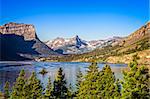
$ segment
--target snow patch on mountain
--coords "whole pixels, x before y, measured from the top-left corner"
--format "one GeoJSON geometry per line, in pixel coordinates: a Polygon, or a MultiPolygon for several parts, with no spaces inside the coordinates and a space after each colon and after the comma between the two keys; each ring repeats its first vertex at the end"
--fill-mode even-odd
{"type": "Polygon", "coordinates": [[[51,48],[54,50],[58,51],[60,52],[61,50],[62,54],[79,54],[89,52],[97,48],[106,47],[104,46],[110,45],[115,42],[123,38],[118,37],[115,37],[104,40],[94,40],[90,41],[82,40],[77,34],[75,37],[71,38],[63,38],[57,37],[56,39],[47,41],[46,44],[51,48]]]}

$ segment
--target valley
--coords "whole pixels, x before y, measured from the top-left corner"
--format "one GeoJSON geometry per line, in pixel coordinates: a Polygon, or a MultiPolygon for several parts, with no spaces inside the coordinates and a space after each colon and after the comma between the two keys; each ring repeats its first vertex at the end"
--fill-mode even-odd
{"type": "Polygon", "coordinates": [[[59,58],[57,58],[57,61],[65,61],[82,62],[101,62],[118,63],[129,63],[132,59],[133,56],[136,55],[139,57],[138,61],[140,64],[144,64],[149,65],[150,55],[150,22],[143,26],[139,29],[132,33],[128,36],[123,38],[117,37],[113,39],[107,40],[100,40],[96,42],[102,41],[94,48],[89,52],[84,53],[80,54],[73,54],[65,56],[63,56],[59,58]]]}

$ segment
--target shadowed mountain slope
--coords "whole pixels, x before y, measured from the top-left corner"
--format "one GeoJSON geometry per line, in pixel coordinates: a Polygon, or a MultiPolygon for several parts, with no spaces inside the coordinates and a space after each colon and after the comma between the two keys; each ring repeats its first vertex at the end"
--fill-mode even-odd
{"type": "Polygon", "coordinates": [[[35,59],[37,57],[47,57],[51,55],[58,55],[60,54],[54,51],[46,45],[41,41],[39,39],[36,34],[35,29],[33,25],[26,24],[10,23],[9,23],[2,26],[0,26],[0,48],[1,46],[0,53],[0,60],[9,61],[13,60],[17,61],[24,60],[28,60],[35,59]]]}

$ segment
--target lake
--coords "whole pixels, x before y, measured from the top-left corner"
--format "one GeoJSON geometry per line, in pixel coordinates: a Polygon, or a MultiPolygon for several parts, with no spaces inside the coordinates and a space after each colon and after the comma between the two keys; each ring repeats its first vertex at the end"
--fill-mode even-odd
{"type": "MultiPolygon", "coordinates": [[[[78,62],[31,62],[13,62],[9,61],[5,62],[6,61],[2,62],[1,60],[0,65],[0,90],[3,91],[3,87],[4,87],[6,81],[10,82],[10,86],[12,86],[19,74],[22,69],[24,69],[26,73],[26,77],[29,77],[33,71],[35,71],[37,75],[38,79],[40,79],[43,86],[45,89],[48,79],[49,75],[50,76],[52,81],[54,81],[55,75],[56,74],[59,67],[62,67],[64,71],[66,79],[68,83],[66,84],[69,85],[71,83],[73,87],[75,87],[76,79],[76,72],[80,69],[84,75],[86,73],[88,66],[92,63],[78,62]],[[49,72],[43,76],[44,75],[39,74],[39,72],[44,68],[49,72]]],[[[112,70],[115,74],[116,78],[121,79],[122,79],[123,75],[122,74],[122,70],[126,68],[128,66],[125,64],[108,64],[111,66],[112,70]]],[[[99,63],[98,66],[100,70],[101,70],[105,63],[99,63]]]]}

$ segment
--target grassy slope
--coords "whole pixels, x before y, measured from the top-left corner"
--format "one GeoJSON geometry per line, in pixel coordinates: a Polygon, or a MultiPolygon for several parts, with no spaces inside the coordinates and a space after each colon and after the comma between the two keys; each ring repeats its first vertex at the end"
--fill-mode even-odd
{"type": "Polygon", "coordinates": [[[111,56],[106,59],[107,62],[114,63],[130,63],[128,62],[132,61],[132,56],[136,54],[139,56],[138,63],[143,64],[147,64],[145,65],[150,64],[150,49],[148,49],[146,50],[140,51],[128,54],[117,56],[111,56]]]}

